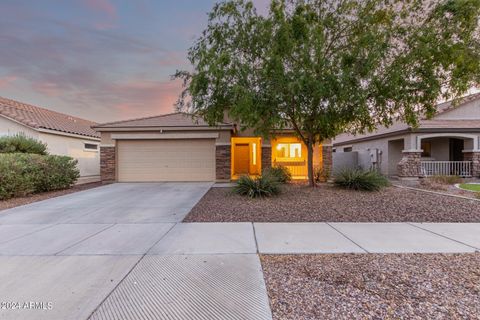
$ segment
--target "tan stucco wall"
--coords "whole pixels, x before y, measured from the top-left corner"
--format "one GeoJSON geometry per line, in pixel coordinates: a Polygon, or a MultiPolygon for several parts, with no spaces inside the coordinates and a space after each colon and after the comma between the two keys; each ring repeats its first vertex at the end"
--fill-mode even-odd
{"type": "Polygon", "coordinates": [[[449,161],[450,153],[449,138],[447,137],[437,137],[439,138],[424,139],[425,142],[430,142],[431,144],[431,156],[428,160],[437,161],[449,161]]]}
{"type": "Polygon", "coordinates": [[[99,150],[96,151],[84,150],[84,144],[87,143],[99,144],[99,140],[92,140],[87,137],[83,138],[71,137],[40,132],[39,135],[39,140],[45,142],[47,145],[49,153],[59,155],[66,155],[74,158],[78,160],[78,168],[82,177],[89,176],[96,176],[100,174],[100,161],[99,150]]]}
{"type": "MultiPolygon", "coordinates": [[[[201,130],[191,131],[173,130],[163,131],[169,134],[181,133],[186,134],[184,133],[189,133],[193,134],[197,133],[201,134],[208,133],[217,133],[218,137],[216,140],[216,144],[230,144],[231,135],[230,131],[223,131],[201,130]]],[[[101,133],[101,145],[106,146],[110,146],[115,145],[115,141],[112,137],[112,133],[114,135],[121,132],[111,132],[105,131],[101,133]]],[[[123,131],[120,133],[144,134],[158,133],[160,131],[158,130],[154,131],[135,131],[133,132],[123,131]]]]}
{"type": "Polygon", "coordinates": [[[38,138],[38,132],[32,129],[7,118],[0,116],[0,136],[5,135],[23,134],[29,137],[36,138],[38,138]]]}
{"type": "MultiPolygon", "coordinates": [[[[339,146],[335,146],[336,152],[341,153],[345,147],[352,147],[352,151],[355,151],[359,153],[359,161],[362,161],[366,163],[369,158],[369,153],[368,149],[372,150],[375,149],[379,149],[382,153],[381,158],[380,169],[383,174],[393,175],[396,173],[395,166],[389,162],[398,160],[398,155],[394,155],[394,159],[389,159],[389,141],[401,140],[402,138],[404,141],[404,148],[408,149],[410,141],[410,134],[404,134],[406,135],[401,135],[377,139],[368,141],[346,144],[339,146]]],[[[399,150],[391,145],[390,146],[390,151],[396,154],[399,150]]]]}

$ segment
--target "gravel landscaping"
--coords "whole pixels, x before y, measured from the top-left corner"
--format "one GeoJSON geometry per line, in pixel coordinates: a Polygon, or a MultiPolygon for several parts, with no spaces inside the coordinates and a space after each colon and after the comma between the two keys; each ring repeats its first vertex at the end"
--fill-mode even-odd
{"type": "Polygon", "coordinates": [[[92,183],[88,183],[84,184],[76,185],[68,189],[54,191],[41,193],[25,197],[19,197],[0,201],[0,210],[3,210],[23,205],[56,197],[68,194],[85,190],[101,186],[103,184],[100,182],[94,182],[92,183]]]}
{"type": "Polygon", "coordinates": [[[284,187],[284,192],[276,197],[261,199],[253,199],[233,194],[230,188],[212,188],[191,211],[184,221],[189,222],[335,222],[480,222],[480,201],[470,200],[393,187],[389,187],[379,192],[364,192],[344,190],[330,185],[323,185],[314,189],[301,185],[290,184],[284,187]]]}
{"type": "MultiPolygon", "coordinates": [[[[419,181],[404,181],[396,180],[393,184],[409,187],[430,191],[453,195],[458,196],[466,197],[474,199],[478,199],[476,193],[471,191],[461,189],[456,187],[454,182],[453,184],[437,183],[428,180],[428,179],[424,179],[419,181]]],[[[460,179],[459,183],[464,183],[464,181],[468,183],[480,183],[479,179],[471,179],[460,179]]]]}
{"type": "Polygon", "coordinates": [[[274,319],[478,319],[480,312],[480,253],[473,254],[387,254],[297,255],[262,255],[261,260],[274,319]]]}

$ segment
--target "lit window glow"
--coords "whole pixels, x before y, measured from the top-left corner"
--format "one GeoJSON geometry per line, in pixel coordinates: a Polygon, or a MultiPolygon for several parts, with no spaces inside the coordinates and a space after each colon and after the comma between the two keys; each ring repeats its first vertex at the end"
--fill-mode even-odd
{"type": "Polygon", "coordinates": [[[302,158],[302,148],[301,143],[279,143],[276,148],[277,152],[277,158],[296,159],[302,158]]]}
{"type": "Polygon", "coordinates": [[[252,161],[253,165],[256,165],[257,163],[257,150],[256,143],[252,143],[252,161]]]}

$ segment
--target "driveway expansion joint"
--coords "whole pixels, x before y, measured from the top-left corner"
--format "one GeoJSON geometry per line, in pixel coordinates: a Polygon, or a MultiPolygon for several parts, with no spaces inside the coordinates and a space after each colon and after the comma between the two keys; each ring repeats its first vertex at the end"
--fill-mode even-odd
{"type": "Polygon", "coordinates": [[[257,254],[260,254],[259,251],[258,241],[257,238],[255,226],[255,223],[252,222],[253,234],[255,243],[256,251],[257,254]]]}
{"type": "Polygon", "coordinates": [[[367,253],[370,253],[367,249],[363,247],[359,244],[346,235],[342,232],[333,226],[328,222],[325,223],[329,226],[344,237],[351,242],[367,253]]]}
{"type": "Polygon", "coordinates": [[[78,244],[83,242],[103,232],[108,229],[112,228],[115,224],[110,224],[112,225],[108,225],[104,228],[95,233],[88,236],[83,239],[82,239],[59,251],[54,254],[56,256],[65,251],[73,247],[78,244]]]}
{"type": "Polygon", "coordinates": [[[453,238],[436,232],[425,228],[423,228],[419,225],[414,223],[407,222],[409,223],[406,223],[413,227],[423,230],[441,237],[458,243],[472,248],[476,250],[476,252],[480,252],[480,248],[478,247],[473,246],[464,242],[453,238]]]}

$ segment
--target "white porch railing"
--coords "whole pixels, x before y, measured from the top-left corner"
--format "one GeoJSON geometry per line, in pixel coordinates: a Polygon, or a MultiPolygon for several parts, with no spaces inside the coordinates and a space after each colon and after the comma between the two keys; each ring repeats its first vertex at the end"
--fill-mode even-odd
{"type": "Polygon", "coordinates": [[[472,161],[421,161],[421,171],[423,176],[429,176],[442,175],[449,176],[472,177],[472,161]]]}

